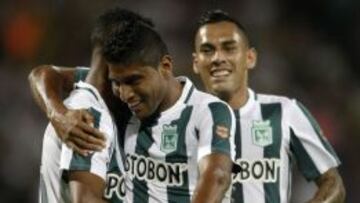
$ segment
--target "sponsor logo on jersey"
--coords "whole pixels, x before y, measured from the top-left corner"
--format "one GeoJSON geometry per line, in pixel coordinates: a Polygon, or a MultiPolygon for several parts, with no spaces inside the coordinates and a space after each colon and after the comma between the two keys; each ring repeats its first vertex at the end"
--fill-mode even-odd
{"type": "Polygon", "coordinates": [[[280,161],[281,160],[272,158],[273,159],[264,159],[254,160],[238,159],[236,160],[234,165],[240,169],[234,174],[233,175],[233,183],[237,182],[241,183],[248,182],[257,182],[270,183],[275,182],[278,180],[280,165],[280,161]]]}
{"type": "Polygon", "coordinates": [[[125,170],[130,178],[136,178],[140,180],[145,180],[150,182],[154,182],[164,184],[171,186],[179,186],[183,185],[185,178],[185,171],[187,171],[187,163],[168,163],[156,160],[146,157],[140,155],[132,154],[127,154],[125,165],[125,170]]]}
{"type": "Polygon", "coordinates": [[[216,133],[219,137],[224,139],[229,137],[229,129],[225,126],[220,125],[216,125],[215,130],[216,133]]]}
{"type": "Polygon", "coordinates": [[[125,186],[124,177],[119,174],[115,173],[108,173],[106,177],[106,187],[104,195],[105,198],[110,200],[115,194],[118,199],[123,200],[125,196],[125,186]]]}
{"type": "Polygon", "coordinates": [[[251,130],[252,134],[252,138],[253,144],[254,144],[258,146],[263,147],[270,145],[273,143],[273,139],[272,128],[270,124],[270,120],[267,120],[263,121],[253,121],[252,127],[251,130]]]}
{"type": "Polygon", "coordinates": [[[177,126],[175,125],[163,125],[163,130],[161,136],[161,141],[160,150],[165,153],[170,153],[174,151],[176,151],[177,147],[178,139],[177,126]]]}

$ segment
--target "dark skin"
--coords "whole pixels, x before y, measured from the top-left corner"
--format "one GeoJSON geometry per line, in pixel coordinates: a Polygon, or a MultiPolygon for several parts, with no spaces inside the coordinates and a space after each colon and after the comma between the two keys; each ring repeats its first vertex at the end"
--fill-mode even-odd
{"type": "MultiPolygon", "coordinates": [[[[231,182],[231,175],[232,161],[228,155],[217,153],[213,153],[199,160],[199,179],[192,202],[194,203],[213,202],[221,202],[227,189],[231,182]]],[[[159,102],[140,104],[138,117],[145,118],[156,110],[164,111],[174,104],[181,94],[182,86],[175,78],[172,73],[172,62],[170,56],[164,56],[161,61],[160,65],[157,69],[151,68],[150,73],[142,76],[145,77],[150,74],[165,83],[160,86],[163,92],[153,98],[164,98],[159,102]]],[[[46,113],[54,111],[59,112],[62,107],[58,108],[62,102],[61,98],[53,95],[59,95],[60,85],[69,84],[74,81],[73,76],[74,72],[67,71],[62,80],[68,80],[62,83],[57,83],[54,76],[50,80],[47,76],[48,72],[54,72],[53,66],[41,67],[46,70],[41,78],[31,72],[30,82],[34,96],[42,109],[46,113]]],[[[124,73],[116,72],[117,68],[112,68],[110,63],[109,76],[113,84],[113,91],[116,96],[121,98],[129,106],[134,106],[141,96],[143,91],[136,87],[140,82],[133,82],[131,78],[133,78],[134,72],[127,72],[128,77],[123,77],[124,73]]],[[[92,177],[80,172],[78,173],[73,173],[72,179],[76,183],[71,185],[75,187],[76,195],[73,199],[86,200],[78,196],[79,192],[84,190],[89,191],[89,186],[98,186],[97,189],[101,188],[93,177],[91,183],[84,182],[92,177]]],[[[88,121],[75,116],[72,116],[78,111],[66,110],[75,113],[64,116],[55,115],[61,122],[54,128],[67,129],[60,123],[67,123],[67,121],[75,119],[80,124],[75,127],[83,130],[83,125],[88,125],[88,121]]],[[[90,150],[97,149],[98,141],[102,140],[101,132],[98,132],[97,140],[93,139],[84,138],[83,141],[91,140],[92,142],[83,143],[84,148],[77,146],[80,152],[86,152],[90,150]]],[[[76,145],[79,141],[77,131],[73,130],[65,140],[70,140],[76,145]]],[[[104,80],[96,77],[105,77],[101,74],[91,74],[97,79],[94,81],[100,81],[97,87],[101,88],[110,88],[105,85],[104,80]]],[[[63,72],[59,70],[56,74],[60,77],[63,72]]],[[[160,81],[152,79],[155,84],[160,81]]],[[[83,137],[91,135],[87,134],[83,137]]],[[[94,192],[89,193],[94,195],[94,192]]]]}
{"type": "MultiPolygon", "coordinates": [[[[65,87],[70,88],[70,82],[74,81],[73,72],[67,69],[62,69],[62,73],[71,80],[62,80],[57,73],[52,71],[48,71],[50,66],[40,66],[32,71],[29,77],[29,79],[34,97],[41,108],[46,112],[51,123],[53,124],[60,139],[76,152],[86,155],[88,150],[80,149],[86,146],[90,149],[101,149],[97,146],[103,147],[105,145],[104,136],[101,132],[89,126],[93,123],[93,118],[85,109],[75,110],[70,110],[65,107],[59,94],[62,90],[56,87],[57,84],[61,84],[65,87]],[[42,84],[37,84],[33,81],[38,79],[41,81],[49,84],[49,88],[43,88],[42,84]],[[45,94],[47,99],[42,99],[45,94]],[[50,91],[54,89],[50,89],[55,87],[55,91],[50,91]]],[[[91,202],[96,203],[102,203],[106,202],[102,197],[105,186],[105,182],[102,178],[87,171],[69,171],[68,175],[71,198],[73,203],[87,203],[91,202]]],[[[95,75],[103,75],[107,74],[106,68],[101,58],[98,57],[99,48],[94,48],[93,53],[92,68],[86,80],[87,83],[91,84],[95,87],[101,89],[103,84],[103,80],[99,80],[93,77],[95,75]]],[[[54,71],[59,68],[54,67],[54,71]]]]}
{"type": "MultiPolygon", "coordinates": [[[[195,73],[199,74],[207,90],[225,101],[234,109],[238,109],[244,105],[248,98],[247,92],[248,84],[248,71],[254,68],[257,58],[257,54],[254,48],[249,46],[246,38],[234,23],[225,21],[207,24],[199,28],[195,41],[195,47],[193,66],[195,73]]],[[[320,175],[315,181],[318,187],[317,191],[309,203],[327,202],[332,203],[340,203],[345,201],[345,189],[341,177],[336,168],[332,168],[320,175]]]]}
{"type": "MultiPolygon", "coordinates": [[[[60,139],[77,153],[85,155],[90,151],[99,151],[105,147],[105,137],[99,130],[92,127],[93,119],[90,113],[84,110],[71,110],[65,107],[63,103],[63,98],[68,95],[73,88],[74,80],[74,68],[60,67],[49,65],[43,65],[37,67],[32,70],[29,76],[29,80],[32,92],[35,100],[40,107],[42,111],[46,113],[47,117],[54,127],[60,139]]],[[[107,75],[105,68],[100,68],[105,65],[101,58],[97,56],[100,49],[94,49],[92,60],[93,67],[89,73],[87,80],[97,86],[103,96],[105,91],[105,81],[97,78],[93,75],[107,75]]]]}

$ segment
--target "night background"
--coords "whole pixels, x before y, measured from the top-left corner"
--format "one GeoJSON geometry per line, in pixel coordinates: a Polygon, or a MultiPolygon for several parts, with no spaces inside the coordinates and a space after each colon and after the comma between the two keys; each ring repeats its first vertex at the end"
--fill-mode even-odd
{"type": "MultiPolygon", "coordinates": [[[[27,76],[34,67],[43,64],[53,64],[61,66],[88,66],[90,61],[90,34],[95,18],[107,8],[119,5],[153,19],[157,29],[168,44],[175,63],[175,74],[180,75],[187,75],[201,88],[200,79],[192,73],[192,62],[193,40],[197,21],[202,13],[208,9],[219,8],[225,10],[246,26],[258,52],[258,63],[255,69],[250,72],[250,87],[260,93],[279,94],[296,98],[308,107],[319,123],[327,137],[336,150],[342,163],[339,169],[344,181],[347,192],[347,202],[355,203],[360,202],[359,190],[360,186],[360,110],[360,1],[354,0],[235,0],[231,1],[179,0],[62,0],[18,0],[6,1],[0,3],[0,111],[1,118],[0,125],[0,202],[12,202],[33,203],[37,202],[42,138],[47,123],[46,118],[36,105],[31,96],[27,76]]],[[[293,202],[304,202],[313,194],[315,186],[307,183],[295,173],[293,184],[293,202]]]]}

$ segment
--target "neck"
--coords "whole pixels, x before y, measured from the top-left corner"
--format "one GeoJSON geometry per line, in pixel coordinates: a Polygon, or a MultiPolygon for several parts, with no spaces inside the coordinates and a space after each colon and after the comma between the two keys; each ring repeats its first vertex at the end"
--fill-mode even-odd
{"type": "Polygon", "coordinates": [[[233,109],[238,109],[244,106],[248,100],[249,96],[248,90],[247,89],[247,85],[240,87],[235,93],[231,95],[227,102],[232,108],[233,109]]]}
{"type": "Polygon", "coordinates": [[[103,96],[104,92],[107,92],[106,86],[110,87],[107,78],[107,69],[106,64],[103,58],[100,53],[101,49],[97,47],[98,48],[94,48],[92,55],[91,66],[91,68],[86,78],[86,82],[92,85],[97,88],[101,95],[103,96]]]}
{"type": "Polygon", "coordinates": [[[174,78],[172,78],[169,82],[166,94],[165,95],[163,101],[160,105],[159,107],[159,111],[162,112],[166,110],[175,104],[180,97],[182,92],[183,87],[179,81],[174,78]]]}

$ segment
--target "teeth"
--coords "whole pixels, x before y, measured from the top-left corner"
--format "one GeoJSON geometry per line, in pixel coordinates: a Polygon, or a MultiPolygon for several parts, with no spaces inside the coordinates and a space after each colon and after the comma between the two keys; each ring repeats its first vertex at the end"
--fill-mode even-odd
{"type": "Polygon", "coordinates": [[[226,76],[230,74],[230,71],[226,70],[217,70],[213,72],[212,71],[212,76],[217,77],[226,76]]]}

